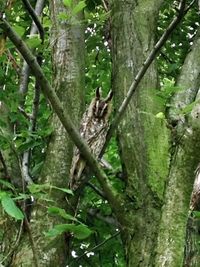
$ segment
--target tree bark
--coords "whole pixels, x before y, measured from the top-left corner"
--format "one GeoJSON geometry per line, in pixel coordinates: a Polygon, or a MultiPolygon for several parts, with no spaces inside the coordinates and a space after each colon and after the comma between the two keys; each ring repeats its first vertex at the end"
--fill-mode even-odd
{"type": "MultiPolygon", "coordinates": [[[[156,64],[152,64],[148,70],[132,100],[121,123],[118,128],[118,136],[121,153],[121,157],[127,174],[127,185],[125,193],[127,196],[127,213],[131,222],[131,226],[126,232],[123,237],[127,262],[127,266],[151,266],[155,253],[154,249],[156,241],[164,192],[166,178],[168,173],[169,160],[168,155],[169,144],[168,139],[168,132],[165,121],[159,120],[154,116],[159,112],[164,111],[164,107],[159,104],[156,97],[156,90],[158,87],[158,78],[156,64]]],[[[156,28],[156,20],[160,6],[163,1],[140,1],[140,4],[133,1],[119,1],[113,1],[112,8],[113,63],[113,86],[115,97],[115,107],[119,107],[132,81],[145,59],[152,49],[154,45],[156,28]]]]}
{"type": "MultiPolygon", "coordinates": [[[[84,106],[84,52],[84,27],[82,21],[83,17],[80,13],[76,16],[77,24],[74,24],[69,21],[61,21],[58,17],[60,12],[68,12],[61,1],[51,0],[50,6],[52,25],[51,44],[53,48],[52,54],[53,76],[53,85],[67,113],[72,115],[73,121],[77,126],[84,106]]],[[[68,183],[68,177],[71,161],[73,147],[66,131],[57,117],[54,113],[50,122],[54,129],[49,144],[43,169],[38,183],[49,183],[55,186],[66,188],[68,183]]],[[[66,245],[64,236],[55,239],[45,238],[43,233],[48,230],[56,223],[61,223],[60,218],[53,218],[47,214],[46,203],[44,201],[38,200],[34,207],[30,225],[33,239],[36,247],[39,266],[66,266],[67,257],[66,252],[66,245]]],[[[26,233],[23,239],[13,261],[12,266],[34,266],[33,253],[30,244],[29,236],[26,233]]],[[[67,204],[64,193],[52,191],[49,194],[49,198],[55,201],[55,205],[61,208],[66,208],[67,204]]]]}
{"type": "MultiPolygon", "coordinates": [[[[199,136],[200,132],[199,115],[199,109],[198,104],[194,105],[190,115],[185,116],[181,112],[186,106],[199,98],[198,94],[200,83],[200,77],[199,73],[200,63],[199,55],[200,51],[199,45],[200,43],[199,34],[198,34],[191,49],[186,58],[179,77],[178,76],[177,84],[181,89],[173,98],[171,102],[172,106],[169,115],[171,123],[175,126],[173,130],[172,140],[174,147],[174,151],[171,156],[171,162],[169,172],[168,182],[166,187],[165,204],[162,210],[162,216],[159,233],[157,249],[156,266],[171,266],[169,267],[183,266],[186,229],[188,217],[190,198],[194,181],[195,171],[199,162],[199,151],[200,147],[199,136]]],[[[191,223],[187,225],[190,227],[191,223]]]]}

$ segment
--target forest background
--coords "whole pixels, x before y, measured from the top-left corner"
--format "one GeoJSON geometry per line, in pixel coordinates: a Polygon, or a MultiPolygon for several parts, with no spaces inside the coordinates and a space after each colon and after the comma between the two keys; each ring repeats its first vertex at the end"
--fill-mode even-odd
{"type": "Polygon", "coordinates": [[[198,1],[147,0],[135,1],[109,0],[87,0],[15,1],[1,1],[0,24],[0,102],[0,198],[1,202],[0,257],[1,266],[155,266],[160,267],[199,266],[199,161],[200,137],[199,99],[200,67],[199,10],[198,1]],[[111,88],[114,94],[111,123],[102,154],[107,163],[103,168],[94,157],[78,132],[82,114],[95,96],[95,90],[100,86],[105,97],[111,88]],[[80,150],[83,158],[87,161],[90,171],[87,175],[90,179],[75,193],[68,188],[74,143],[80,150]]]}

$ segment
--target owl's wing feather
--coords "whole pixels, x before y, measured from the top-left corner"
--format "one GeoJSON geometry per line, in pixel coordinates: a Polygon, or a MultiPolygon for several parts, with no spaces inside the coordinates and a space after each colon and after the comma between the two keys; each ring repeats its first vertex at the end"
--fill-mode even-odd
{"type": "MultiPolygon", "coordinates": [[[[101,99],[101,93],[99,89],[97,89],[95,98],[91,102],[88,108],[85,112],[81,121],[80,132],[82,138],[84,138],[94,156],[98,157],[103,146],[105,142],[106,135],[109,127],[108,120],[109,116],[111,112],[111,106],[112,92],[110,91],[106,99],[101,99]]],[[[70,171],[70,181],[69,185],[72,190],[76,190],[81,184],[83,180],[82,175],[84,171],[86,166],[86,162],[81,156],[80,152],[76,147],[74,150],[71,168],[70,171]]]]}
{"type": "MultiPolygon", "coordinates": [[[[81,177],[86,166],[86,162],[85,161],[81,156],[79,151],[78,148],[75,148],[74,151],[73,161],[72,166],[70,172],[70,188],[74,190],[75,190],[79,187],[82,182],[82,181],[81,177]]],[[[95,133],[90,132],[92,128],[86,128],[88,129],[85,133],[85,139],[93,154],[93,155],[98,157],[101,150],[103,144],[104,144],[107,131],[107,126],[106,128],[102,126],[97,128],[95,133]]]]}

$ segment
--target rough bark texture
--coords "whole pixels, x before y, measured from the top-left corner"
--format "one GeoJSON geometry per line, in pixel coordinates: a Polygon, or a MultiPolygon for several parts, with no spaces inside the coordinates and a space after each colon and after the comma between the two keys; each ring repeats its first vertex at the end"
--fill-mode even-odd
{"type": "MultiPolygon", "coordinates": [[[[78,123],[84,104],[80,102],[83,100],[84,90],[84,27],[78,23],[71,24],[69,21],[65,22],[57,19],[60,12],[67,12],[64,7],[62,1],[52,0],[50,4],[52,24],[52,31],[51,42],[53,49],[53,85],[66,111],[72,116],[74,122],[78,127],[78,123]]],[[[54,114],[51,121],[54,130],[48,147],[47,154],[43,170],[39,180],[40,183],[49,183],[59,187],[66,187],[68,183],[68,175],[71,161],[72,151],[72,143],[56,115],[54,114]]],[[[66,266],[66,246],[64,236],[53,240],[44,237],[44,232],[48,230],[56,223],[61,223],[58,218],[53,218],[47,214],[46,203],[39,201],[35,205],[31,222],[31,228],[39,262],[39,266],[66,266]]],[[[25,235],[24,239],[17,253],[12,266],[34,266],[32,250],[29,244],[29,238],[25,235]]],[[[63,207],[67,206],[64,193],[53,191],[49,193],[49,197],[54,200],[56,206],[63,207]]],[[[76,19],[80,21],[83,17],[79,14],[76,19]]]]}
{"type": "MultiPolygon", "coordinates": [[[[166,187],[165,204],[163,207],[162,217],[159,235],[156,262],[155,266],[162,267],[175,267],[183,265],[186,228],[188,217],[190,198],[195,175],[195,170],[199,162],[199,153],[200,145],[199,136],[200,132],[199,113],[199,105],[197,102],[189,116],[185,116],[180,113],[182,109],[195,100],[199,98],[198,94],[200,83],[200,61],[199,57],[200,49],[200,40],[198,35],[190,52],[186,58],[179,77],[177,84],[182,90],[175,95],[172,101],[172,108],[170,112],[170,119],[175,126],[173,131],[172,140],[174,148],[174,152],[172,154],[168,183],[166,187]]],[[[190,222],[187,227],[190,227],[190,222]]]]}
{"type": "MultiPolygon", "coordinates": [[[[127,266],[151,266],[155,252],[154,250],[160,218],[160,214],[168,168],[169,163],[168,158],[168,133],[165,122],[156,118],[155,115],[159,112],[163,111],[163,107],[156,101],[156,89],[158,86],[158,80],[156,67],[154,63],[149,69],[142,81],[118,129],[119,144],[121,149],[121,157],[126,169],[128,179],[127,184],[126,193],[129,199],[127,206],[127,213],[131,222],[131,226],[123,236],[127,261],[127,266]]],[[[137,3],[134,1],[119,1],[113,1],[112,7],[113,63],[113,87],[115,95],[115,104],[118,109],[125,94],[138,70],[153,47],[156,27],[156,18],[162,1],[141,1],[137,3]]]]}

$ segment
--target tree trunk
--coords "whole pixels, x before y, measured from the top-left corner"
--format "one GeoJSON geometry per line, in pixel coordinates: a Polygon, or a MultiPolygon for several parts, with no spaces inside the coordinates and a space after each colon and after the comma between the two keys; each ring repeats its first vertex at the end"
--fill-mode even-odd
{"type": "MultiPolygon", "coordinates": [[[[66,22],[59,20],[59,12],[68,12],[61,1],[52,0],[50,4],[52,27],[51,44],[53,47],[52,57],[53,73],[53,85],[66,111],[71,114],[74,122],[78,128],[78,122],[83,109],[84,89],[84,53],[79,52],[84,50],[84,28],[81,22],[82,16],[80,13],[76,16],[77,24],[73,24],[68,21],[66,22]]],[[[46,238],[43,233],[48,230],[56,223],[61,223],[61,219],[57,218],[53,218],[47,214],[46,201],[38,200],[34,207],[30,224],[32,237],[34,241],[34,245],[36,250],[36,255],[33,255],[33,248],[30,247],[30,237],[26,234],[23,239],[13,261],[12,266],[34,266],[35,262],[34,256],[38,258],[39,266],[66,266],[66,245],[64,236],[54,239],[46,238]]],[[[49,143],[43,170],[39,179],[40,184],[49,183],[55,186],[67,188],[68,182],[68,177],[72,153],[72,143],[57,116],[53,114],[51,121],[54,130],[49,143]]],[[[55,205],[61,208],[66,208],[67,204],[64,193],[52,190],[49,194],[49,198],[55,200],[55,205]]]]}
{"type": "MultiPolygon", "coordinates": [[[[157,113],[165,110],[156,100],[156,90],[158,86],[158,77],[155,63],[148,70],[129,106],[123,119],[118,128],[118,135],[122,161],[125,166],[127,177],[126,195],[128,200],[127,207],[127,212],[131,223],[131,227],[125,234],[124,240],[127,262],[127,266],[151,266],[155,252],[154,249],[157,235],[157,231],[159,224],[165,184],[169,166],[168,153],[169,146],[168,141],[168,132],[165,121],[160,120],[155,117],[157,113]]],[[[150,52],[154,45],[156,26],[156,20],[160,6],[163,1],[141,1],[136,5],[135,1],[114,1],[112,9],[113,61],[113,85],[115,96],[115,104],[117,108],[119,107],[133,79],[147,56],[150,52]]]]}
{"type": "MultiPolygon", "coordinates": [[[[175,266],[182,266],[184,259],[184,253],[185,237],[191,191],[194,178],[194,171],[198,164],[199,138],[199,128],[197,108],[192,111],[191,116],[186,120],[184,115],[175,116],[175,108],[183,108],[195,100],[199,86],[199,63],[197,59],[199,51],[198,39],[197,39],[186,59],[177,83],[183,90],[176,94],[172,102],[174,104],[170,113],[169,125],[167,121],[157,119],[155,115],[160,112],[165,112],[165,108],[157,101],[156,92],[158,81],[156,65],[152,63],[134,96],[118,129],[118,135],[121,157],[127,177],[127,184],[125,193],[127,197],[127,213],[131,222],[130,228],[124,232],[123,239],[127,262],[127,266],[175,266]]],[[[137,4],[133,1],[113,1],[112,10],[113,70],[113,86],[115,93],[115,107],[119,107],[125,94],[142,63],[153,47],[156,29],[156,21],[161,1],[141,1],[137,4]]]]}
{"type": "MultiPolygon", "coordinates": [[[[186,106],[199,98],[198,94],[200,83],[199,75],[200,61],[199,57],[200,49],[200,40],[198,35],[188,55],[187,55],[179,77],[178,78],[177,85],[182,89],[172,98],[172,106],[170,112],[170,120],[174,128],[172,137],[174,147],[172,155],[167,186],[166,187],[165,204],[162,210],[162,216],[159,233],[156,262],[156,266],[171,266],[169,267],[183,266],[186,228],[188,217],[190,198],[195,175],[195,170],[199,162],[199,151],[200,147],[199,136],[200,132],[199,115],[199,109],[198,104],[195,104],[189,116],[185,116],[180,113],[186,106]],[[179,114],[176,113],[179,109],[179,114]]],[[[187,227],[190,227],[190,222],[187,227]]]]}

